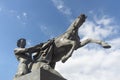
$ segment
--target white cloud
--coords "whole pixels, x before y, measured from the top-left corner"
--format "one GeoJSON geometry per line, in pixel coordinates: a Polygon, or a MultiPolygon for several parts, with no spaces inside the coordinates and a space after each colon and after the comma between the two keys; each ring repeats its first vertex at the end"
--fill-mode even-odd
{"type": "Polygon", "coordinates": [[[2,7],[0,7],[0,12],[5,15],[9,16],[14,17],[20,21],[20,23],[25,24],[26,24],[27,19],[28,17],[28,13],[26,12],[19,12],[15,10],[11,9],[12,10],[2,7]]]}
{"type": "MultiPolygon", "coordinates": [[[[63,76],[69,80],[120,80],[120,48],[119,44],[120,42],[120,38],[116,38],[114,36],[112,40],[111,38],[108,42],[112,45],[112,48],[110,49],[104,49],[98,46],[98,45],[92,48],[92,49],[87,47],[83,47],[78,49],[79,50],[74,51],[73,56],[64,64],[63,64],[60,62],[59,61],[56,67],[56,68],[63,76]],[[99,48],[94,48],[97,47],[99,48]]],[[[89,21],[89,20],[85,22],[85,24],[81,27],[79,31],[79,35],[85,36],[85,37],[101,39],[101,40],[107,37],[111,36],[111,34],[116,35],[114,34],[118,31],[117,29],[119,28],[115,28],[116,24],[114,23],[113,18],[109,17],[105,18],[103,14],[103,17],[101,18],[93,19],[96,21],[89,21]]],[[[119,26],[118,24],[117,26],[119,26]]]]}
{"type": "Polygon", "coordinates": [[[112,46],[113,46],[112,49],[113,50],[120,49],[120,44],[119,46],[120,40],[120,38],[115,38],[109,41],[112,46]]]}
{"type": "Polygon", "coordinates": [[[118,80],[120,79],[119,74],[120,76],[120,61],[119,63],[120,57],[120,53],[118,51],[114,52],[106,53],[105,51],[101,50],[98,51],[94,49],[92,50],[87,50],[86,48],[82,48],[78,53],[78,51],[74,53],[73,58],[69,59],[66,63],[61,65],[61,63],[58,63],[57,65],[57,69],[62,75],[63,73],[63,76],[69,80],[89,80],[87,79],[92,80],[118,80]],[[77,55],[77,57],[74,56],[77,55]]]}
{"type": "Polygon", "coordinates": [[[54,36],[54,35],[50,29],[47,29],[49,28],[44,25],[40,25],[40,29],[47,37],[48,35],[51,40],[54,36]]]}
{"type": "Polygon", "coordinates": [[[90,21],[88,20],[80,27],[79,31],[79,35],[87,36],[85,37],[88,38],[89,37],[98,39],[107,38],[109,35],[114,34],[117,32],[115,28],[114,29],[115,26],[118,27],[115,25],[113,23],[112,18],[106,18],[96,19],[95,17],[94,21],[90,21]]]}
{"type": "Polygon", "coordinates": [[[110,25],[113,21],[114,19],[109,17],[105,15],[103,16],[99,19],[95,16],[94,18],[97,24],[101,24],[105,26],[106,26],[110,25]]]}
{"type": "Polygon", "coordinates": [[[23,11],[22,16],[27,17],[28,14],[25,12],[24,13],[23,11]]]}
{"type": "Polygon", "coordinates": [[[19,21],[24,25],[25,25],[28,19],[28,13],[27,12],[23,12],[21,13],[17,13],[16,16],[19,21]]]}
{"type": "Polygon", "coordinates": [[[57,9],[62,13],[66,15],[71,15],[72,13],[70,8],[65,5],[63,0],[51,0],[54,4],[57,9]]]}

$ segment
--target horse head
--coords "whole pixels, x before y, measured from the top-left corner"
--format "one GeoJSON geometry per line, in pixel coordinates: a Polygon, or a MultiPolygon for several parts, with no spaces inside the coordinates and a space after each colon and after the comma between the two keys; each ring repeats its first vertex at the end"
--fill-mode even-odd
{"type": "Polygon", "coordinates": [[[84,22],[87,17],[85,14],[81,14],[81,15],[77,17],[81,19],[80,20],[84,22]]]}

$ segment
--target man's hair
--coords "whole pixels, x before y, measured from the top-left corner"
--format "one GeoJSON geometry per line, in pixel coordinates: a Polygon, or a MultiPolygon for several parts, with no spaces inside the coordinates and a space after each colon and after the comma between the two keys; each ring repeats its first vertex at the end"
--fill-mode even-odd
{"type": "Polygon", "coordinates": [[[24,43],[25,41],[25,46],[26,44],[26,39],[22,38],[21,38],[17,41],[17,46],[20,47],[21,41],[22,39],[24,43]]]}

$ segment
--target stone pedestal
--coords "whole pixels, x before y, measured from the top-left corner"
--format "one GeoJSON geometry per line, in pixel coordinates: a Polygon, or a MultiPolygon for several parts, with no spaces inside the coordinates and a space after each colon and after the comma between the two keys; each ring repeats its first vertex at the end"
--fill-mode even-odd
{"type": "Polygon", "coordinates": [[[57,74],[51,73],[51,72],[46,70],[42,68],[41,68],[37,70],[25,75],[15,79],[16,80],[67,80],[61,77],[56,75],[57,74]]]}

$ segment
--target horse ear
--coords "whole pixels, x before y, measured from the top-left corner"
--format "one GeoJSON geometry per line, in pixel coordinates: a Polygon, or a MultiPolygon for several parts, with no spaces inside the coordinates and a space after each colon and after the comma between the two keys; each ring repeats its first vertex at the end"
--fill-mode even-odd
{"type": "Polygon", "coordinates": [[[84,18],[86,18],[88,17],[84,14],[79,15],[84,18]]]}
{"type": "Polygon", "coordinates": [[[84,14],[79,14],[81,15],[77,17],[80,18],[81,18],[81,17],[86,19],[88,17],[84,14]]]}

